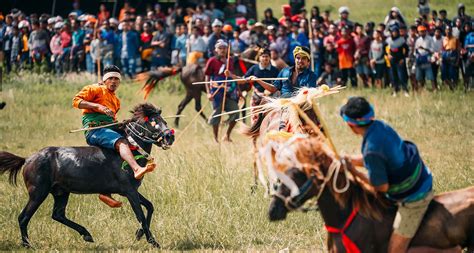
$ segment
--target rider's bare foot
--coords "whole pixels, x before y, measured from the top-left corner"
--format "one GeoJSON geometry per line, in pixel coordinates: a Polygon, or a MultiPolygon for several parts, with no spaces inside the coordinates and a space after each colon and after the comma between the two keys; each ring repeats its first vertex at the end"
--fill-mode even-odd
{"type": "Polygon", "coordinates": [[[115,200],[109,193],[108,195],[104,194],[100,194],[99,197],[99,199],[110,207],[113,208],[118,208],[122,206],[122,202],[115,200]]]}
{"type": "Polygon", "coordinates": [[[139,180],[143,178],[145,173],[151,172],[155,169],[156,165],[155,163],[149,163],[145,166],[147,167],[139,167],[141,168],[135,171],[134,172],[134,177],[139,180]]]}

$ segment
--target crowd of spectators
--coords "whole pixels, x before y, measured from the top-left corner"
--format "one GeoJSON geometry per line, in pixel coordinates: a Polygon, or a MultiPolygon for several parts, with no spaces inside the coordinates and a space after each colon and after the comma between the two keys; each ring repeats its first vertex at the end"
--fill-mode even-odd
{"type": "Polygon", "coordinates": [[[415,90],[429,81],[433,89],[437,90],[441,83],[438,79],[439,72],[443,83],[453,90],[462,76],[465,83],[473,76],[474,46],[474,37],[471,18],[465,12],[465,7],[462,3],[458,4],[457,12],[449,18],[446,10],[431,10],[426,0],[419,0],[418,9],[419,17],[413,22],[408,21],[397,7],[390,8],[385,19],[377,22],[358,23],[351,20],[349,7],[341,6],[335,14],[314,6],[307,11],[304,6],[282,5],[282,17],[275,17],[271,8],[264,10],[264,18],[260,21],[248,17],[256,16],[254,6],[230,0],[222,10],[217,8],[213,2],[198,5],[192,8],[176,5],[165,10],[158,4],[149,7],[142,13],[126,2],[116,18],[112,16],[103,3],[98,13],[90,14],[82,12],[76,3],[73,11],[66,17],[32,14],[28,15],[17,9],[12,9],[10,13],[0,16],[0,61],[7,73],[28,70],[39,72],[52,72],[59,75],[72,71],[86,71],[93,74],[99,69],[111,64],[118,65],[128,77],[132,78],[139,72],[158,67],[190,63],[205,63],[214,53],[214,44],[220,39],[228,41],[233,55],[238,55],[248,48],[256,45],[268,47],[271,51],[272,63],[279,68],[294,64],[292,50],[297,46],[305,46],[311,49],[313,61],[312,68],[318,78],[318,83],[325,83],[331,86],[349,82],[353,86],[393,87],[395,92],[402,90],[408,95],[408,81],[415,90]]]}

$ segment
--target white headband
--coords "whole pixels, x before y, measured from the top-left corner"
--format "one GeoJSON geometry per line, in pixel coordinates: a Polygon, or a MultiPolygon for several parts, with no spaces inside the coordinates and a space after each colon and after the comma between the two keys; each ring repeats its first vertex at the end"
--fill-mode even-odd
{"type": "Polygon", "coordinates": [[[118,72],[109,72],[105,74],[104,73],[102,80],[103,81],[105,82],[108,78],[115,77],[119,79],[120,81],[121,79],[121,74],[118,72]]]}

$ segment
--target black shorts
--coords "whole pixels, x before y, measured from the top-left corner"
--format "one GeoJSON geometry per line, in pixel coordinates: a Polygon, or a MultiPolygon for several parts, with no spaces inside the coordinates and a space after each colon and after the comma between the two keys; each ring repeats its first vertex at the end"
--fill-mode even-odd
{"type": "Polygon", "coordinates": [[[386,70],[386,64],[384,63],[380,63],[382,64],[375,64],[375,74],[374,78],[377,79],[382,79],[384,78],[384,74],[386,70]]]}

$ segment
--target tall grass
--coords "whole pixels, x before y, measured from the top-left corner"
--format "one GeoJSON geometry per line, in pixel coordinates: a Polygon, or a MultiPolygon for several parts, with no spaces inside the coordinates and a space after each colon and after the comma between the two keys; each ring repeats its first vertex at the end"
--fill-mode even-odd
{"type": "MultiPolygon", "coordinates": [[[[211,128],[199,118],[170,151],[153,150],[159,169],[145,177],[140,191],[154,203],[156,211],[150,228],[165,250],[196,250],[207,249],[230,250],[268,250],[273,251],[283,249],[320,251],[324,247],[325,233],[320,215],[316,212],[304,213],[292,213],[284,222],[270,223],[266,216],[269,200],[264,198],[261,186],[256,194],[251,194],[250,188],[253,183],[251,141],[237,133],[233,133],[234,143],[218,145],[213,142],[211,128]]],[[[392,98],[388,90],[379,91],[348,89],[344,93],[321,99],[321,108],[332,131],[337,148],[342,152],[351,153],[358,152],[361,140],[353,135],[338,117],[338,108],[349,96],[360,95],[366,96],[375,104],[377,117],[389,122],[404,137],[417,143],[427,164],[433,171],[435,178],[435,191],[440,192],[456,189],[474,184],[473,153],[474,106],[472,93],[442,91],[437,93],[426,92],[409,98],[402,97],[392,98]]],[[[82,133],[68,134],[69,129],[81,128],[80,111],[71,107],[72,97],[81,87],[94,81],[95,77],[79,76],[61,79],[32,75],[24,75],[7,81],[0,99],[7,101],[7,107],[0,112],[0,150],[4,150],[26,157],[45,146],[75,146],[86,145],[82,133]]],[[[145,241],[135,242],[134,233],[139,226],[127,201],[118,195],[125,204],[121,209],[110,209],[100,202],[96,195],[71,195],[67,211],[68,217],[86,227],[96,240],[93,244],[84,242],[77,233],[51,219],[52,198],[48,197],[31,221],[29,228],[31,242],[40,250],[151,250],[145,241]]],[[[0,180],[0,250],[20,250],[20,238],[17,217],[28,200],[24,185],[20,182],[19,187],[10,186],[5,175],[0,180]]],[[[162,107],[165,115],[173,115],[182,96],[177,80],[164,81],[163,87],[153,93],[149,101],[162,107]]],[[[121,99],[123,108],[119,113],[119,119],[127,119],[129,110],[136,104],[142,102],[142,95],[137,93],[140,85],[124,82],[119,89],[118,95],[121,99]]],[[[196,113],[191,104],[186,109],[177,132],[178,136],[196,113]]]]}

